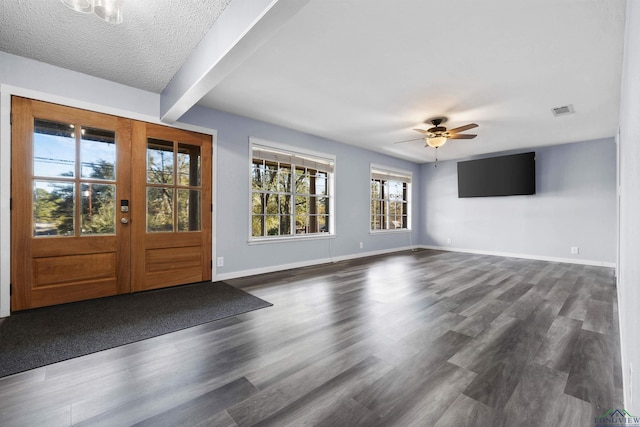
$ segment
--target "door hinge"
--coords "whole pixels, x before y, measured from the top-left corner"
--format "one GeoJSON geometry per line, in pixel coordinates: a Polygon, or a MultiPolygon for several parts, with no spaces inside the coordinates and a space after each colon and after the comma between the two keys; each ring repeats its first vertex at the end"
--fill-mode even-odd
{"type": "Polygon", "coordinates": [[[10,198],[9,203],[9,209],[12,210],[13,204],[13,200],[14,199],[10,198]]]}
{"type": "Polygon", "coordinates": [[[213,204],[212,203],[210,208],[212,213],[213,211],[213,204]]]}
{"type": "Polygon", "coordinates": [[[210,268],[213,269],[213,262],[211,259],[210,264],[210,268]]]}
{"type": "Polygon", "coordinates": [[[11,111],[10,116],[10,125],[14,124],[13,123],[13,114],[11,111]]]}
{"type": "Polygon", "coordinates": [[[10,290],[9,294],[11,297],[12,293],[13,288],[11,283],[9,287],[10,287],[9,291],[10,290]]]}

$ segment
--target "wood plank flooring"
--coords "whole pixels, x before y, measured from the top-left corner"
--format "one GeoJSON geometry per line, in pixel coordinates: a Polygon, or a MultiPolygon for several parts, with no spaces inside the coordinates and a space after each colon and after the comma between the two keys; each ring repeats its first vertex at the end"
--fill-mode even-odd
{"type": "Polygon", "coordinates": [[[0,426],[132,425],[149,426],[402,426],[592,426],[594,417],[611,408],[623,408],[616,291],[612,268],[608,268],[428,250],[418,250],[232,280],[232,284],[274,304],[267,308],[0,379],[0,426]]]}

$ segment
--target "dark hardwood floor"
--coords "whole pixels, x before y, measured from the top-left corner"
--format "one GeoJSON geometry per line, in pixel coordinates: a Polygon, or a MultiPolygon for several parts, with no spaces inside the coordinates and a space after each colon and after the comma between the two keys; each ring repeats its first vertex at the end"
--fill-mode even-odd
{"type": "Polygon", "coordinates": [[[228,282],[274,304],[267,308],[0,379],[0,426],[104,425],[109,426],[248,426],[252,425],[399,426],[593,426],[593,419],[610,408],[623,408],[616,291],[612,268],[608,268],[428,250],[419,250],[233,280],[228,282]]]}

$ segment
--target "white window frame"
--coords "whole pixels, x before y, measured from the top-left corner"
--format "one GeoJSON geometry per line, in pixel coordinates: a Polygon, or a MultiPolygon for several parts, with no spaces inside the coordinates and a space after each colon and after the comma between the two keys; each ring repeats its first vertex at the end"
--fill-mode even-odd
{"type": "Polygon", "coordinates": [[[370,234],[409,232],[412,230],[412,204],[411,200],[412,196],[412,183],[413,173],[410,171],[399,169],[377,164],[371,163],[370,168],[369,191],[370,208],[369,217],[369,226],[370,234]],[[387,190],[387,196],[374,200],[373,197],[372,185],[374,180],[385,181],[381,185],[388,185],[389,181],[406,183],[406,198],[402,200],[406,205],[406,214],[407,222],[406,227],[391,227],[392,220],[390,218],[389,208],[384,215],[384,228],[377,229],[373,228],[372,219],[376,213],[373,209],[375,200],[382,201],[388,205],[390,201],[387,190]]]}
{"type": "Polygon", "coordinates": [[[248,240],[249,244],[266,243],[277,241],[293,241],[330,238],[335,236],[335,174],[336,156],[326,153],[311,150],[254,137],[249,137],[249,171],[248,175],[250,179],[249,185],[248,240]],[[279,157],[285,158],[287,163],[292,165],[291,180],[295,179],[295,166],[317,166],[326,168],[327,178],[326,190],[328,203],[328,222],[329,226],[327,232],[303,233],[296,233],[295,222],[295,200],[296,194],[295,185],[292,185],[291,197],[293,201],[290,214],[292,219],[291,234],[267,236],[253,236],[253,196],[254,192],[252,182],[254,150],[262,151],[267,155],[273,155],[275,160],[279,157]]]}

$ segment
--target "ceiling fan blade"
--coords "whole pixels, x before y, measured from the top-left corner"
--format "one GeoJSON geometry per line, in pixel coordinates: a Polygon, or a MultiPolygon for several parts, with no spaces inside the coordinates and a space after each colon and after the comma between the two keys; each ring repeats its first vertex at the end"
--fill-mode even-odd
{"type": "Polygon", "coordinates": [[[448,131],[449,134],[454,134],[471,129],[477,127],[478,127],[478,125],[474,123],[473,123],[466,125],[456,128],[449,130],[448,131]]]}
{"type": "Polygon", "coordinates": [[[393,144],[405,143],[408,142],[420,140],[424,140],[426,138],[416,138],[414,139],[406,140],[394,142],[393,144]]]}
{"type": "Polygon", "coordinates": [[[456,134],[448,136],[448,139],[472,139],[476,137],[478,135],[472,134],[456,134]]]}
{"type": "Polygon", "coordinates": [[[425,130],[416,128],[412,130],[425,134],[429,134],[432,133],[427,130],[425,130]]]}

